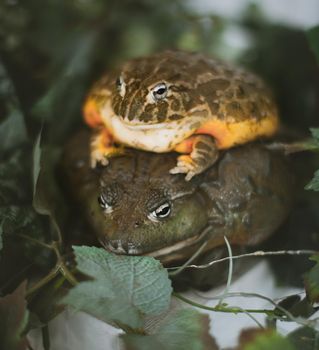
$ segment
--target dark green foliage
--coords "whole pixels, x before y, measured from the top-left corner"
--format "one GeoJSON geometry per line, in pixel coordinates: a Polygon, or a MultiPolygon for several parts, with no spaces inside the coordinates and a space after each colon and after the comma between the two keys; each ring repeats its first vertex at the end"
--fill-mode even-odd
{"type": "Polygon", "coordinates": [[[275,25],[268,22],[254,12],[246,15],[243,24],[249,31],[255,43],[245,53],[241,59],[244,65],[255,71],[263,77],[269,84],[274,93],[276,100],[278,101],[281,118],[286,126],[290,128],[297,128],[301,134],[299,137],[305,136],[308,132],[309,127],[319,126],[319,67],[315,57],[309,46],[305,33],[301,30],[289,28],[281,25],[275,25]]]}
{"type": "MultiPolygon", "coordinates": [[[[314,176],[312,180],[305,186],[305,189],[310,190],[319,191],[319,170],[317,170],[314,174],[314,176]]],[[[319,128],[311,128],[310,130],[312,134],[312,139],[313,147],[315,151],[319,151],[319,128]]]]}
{"type": "Polygon", "coordinates": [[[251,329],[253,330],[244,331],[244,334],[241,335],[241,339],[243,344],[240,348],[242,350],[298,350],[292,343],[288,338],[285,338],[272,330],[259,330],[251,329]]]}
{"type": "Polygon", "coordinates": [[[319,255],[314,255],[316,256],[311,257],[311,260],[315,261],[316,263],[314,267],[307,273],[306,273],[304,277],[307,294],[307,295],[311,302],[318,302],[319,300],[319,255]]]}
{"type": "Polygon", "coordinates": [[[0,107],[0,137],[1,141],[0,156],[5,152],[19,145],[27,140],[27,134],[23,114],[19,105],[13,85],[9,78],[0,59],[0,105],[3,109],[2,111],[0,107]]]}
{"type": "Polygon", "coordinates": [[[308,318],[314,314],[317,310],[318,309],[314,308],[312,304],[306,297],[302,299],[299,295],[292,295],[280,301],[279,305],[281,309],[277,308],[275,310],[275,314],[279,316],[284,316],[284,311],[283,313],[282,308],[287,311],[294,317],[299,317],[308,318]]]}
{"type": "Polygon", "coordinates": [[[313,28],[309,30],[308,29],[307,35],[310,45],[313,51],[316,56],[318,63],[319,61],[319,26],[317,26],[313,28]]]}
{"type": "Polygon", "coordinates": [[[319,191],[319,170],[317,170],[314,174],[314,175],[313,179],[309,182],[305,188],[305,189],[310,190],[319,191]]]}
{"type": "Polygon", "coordinates": [[[26,337],[24,333],[26,329],[28,321],[28,312],[26,308],[25,291],[26,287],[26,283],[22,283],[13,293],[2,298],[0,298],[0,343],[2,349],[11,350],[28,350],[28,343],[26,337]]]}
{"type": "Polygon", "coordinates": [[[308,327],[301,327],[290,333],[288,337],[290,340],[294,345],[296,349],[309,350],[318,350],[319,348],[319,333],[314,328],[308,327]]]}

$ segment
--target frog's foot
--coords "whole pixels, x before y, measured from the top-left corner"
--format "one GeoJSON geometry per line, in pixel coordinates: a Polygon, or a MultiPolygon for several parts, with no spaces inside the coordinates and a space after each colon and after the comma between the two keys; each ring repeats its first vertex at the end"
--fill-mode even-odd
{"type": "Polygon", "coordinates": [[[171,174],[185,173],[186,175],[185,180],[187,181],[191,180],[193,176],[201,173],[209,167],[215,163],[218,158],[218,150],[216,144],[214,140],[211,136],[207,135],[198,135],[193,138],[192,150],[189,155],[182,155],[177,158],[177,166],[170,170],[171,174]]]}
{"type": "Polygon", "coordinates": [[[109,163],[109,158],[125,154],[125,151],[123,147],[119,147],[112,146],[108,147],[101,147],[91,150],[90,163],[91,161],[91,168],[94,168],[99,164],[103,166],[107,166],[109,163]]]}
{"type": "Polygon", "coordinates": [[[113,138],[107,128],[104,127],[91,137],[91,145],[90,158],[91,168],[95,168],[99,164],[104,165],[102,166],[107,166],[109,162],[109,158],[112,157],[124,154],[125,152],[124,147],[115,147],[113,143],[113,138]]]}

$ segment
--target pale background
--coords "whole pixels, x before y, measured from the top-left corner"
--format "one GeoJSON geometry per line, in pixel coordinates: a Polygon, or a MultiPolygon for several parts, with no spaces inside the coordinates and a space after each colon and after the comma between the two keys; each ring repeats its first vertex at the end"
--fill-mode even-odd
{"type": "Polygon", "coordinates": [[[306,28],[317,25],[319,22],[319,0],[261,0],[257,1],[245,0],[189,0],[190,5],[192,8],[200,13],[214,12],[216,14],[232,18],[236,18],[250,3],[255,3],[259,5],[263,13],[270,19],[275,22],[278,22],[298,27],[306,28]]]}

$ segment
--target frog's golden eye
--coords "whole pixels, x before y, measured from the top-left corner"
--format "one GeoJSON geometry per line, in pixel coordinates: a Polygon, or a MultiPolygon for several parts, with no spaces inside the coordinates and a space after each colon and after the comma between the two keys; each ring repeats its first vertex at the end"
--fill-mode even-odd
{"type": "Polygon", "coordinates": [[[98,198],[98,202],[100,206],[105,212],[109,213],[113,210],[111,205],[108,202],[104,194],[101,194],[98,198]]]}
{"type": "Polygon", "coordinates": [[[171,212],[171,205],[169,202],[165,202],[159,206],[148,215],[149,219],[150,219],[153,221],[158,221],[162,219],[164,219],[170,216],[171,212]]]}
{"type": "Polygon", "coordinates": [[[167,95],[168,88],[166,84],[164,83],[158,83],[152,90],[152,94],[155,100],[156,101],[164,99],[167,95]]]}
{"type": "Polygon", "coordinates": [[[126,85],[122,76],[119,76],[116,80],[116,87],[119,93],[122,97],[124,97],[126,90],[126,85]]]}

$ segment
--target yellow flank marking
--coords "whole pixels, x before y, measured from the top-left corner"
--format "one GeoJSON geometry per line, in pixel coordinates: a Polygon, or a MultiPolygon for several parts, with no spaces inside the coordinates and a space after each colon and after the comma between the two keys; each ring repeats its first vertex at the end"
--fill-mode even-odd
{"type": "Polygon", "coordinates": [[[101,116],[98,111],[98,109],[96,103],[94,99],[88,98],[84,105],[83,110],[84,119],[87,124],[91,127],[94,128],[102,124],[102,120],[101,116]]]}
{"type": "Polygon", "coordinates": [[[177,158],[179,159],[177,160],[182,161],[186,163],[192,164],[193,162],[192,158],[188,155],[182,155],[177,158]]]}
{"type": "Polygon", "coordinates": [[[258,137],[267,136],[271,136],[278,130],[279,126],[279,121],[277,116],[275,115],[260,120],[250,119],[243,121],[233,123],[229,122],[228,123],[220,119],[216,119],[209,121],[199,128],[195,133],[198,134],[209,134],[213,136],[216,140],[217,147],[220,149],[225,149],[229,148],[238,144],[243,144],[252,141],[258,137]]]}
{"type": "Polygon", "coordinates": [[[178,144],[174,147],[174,151],[178,152],[179,153],[191,153],[193,148],[193,144],[196,138],[196,136],[190,136],[183,141],[178,144]]]}

